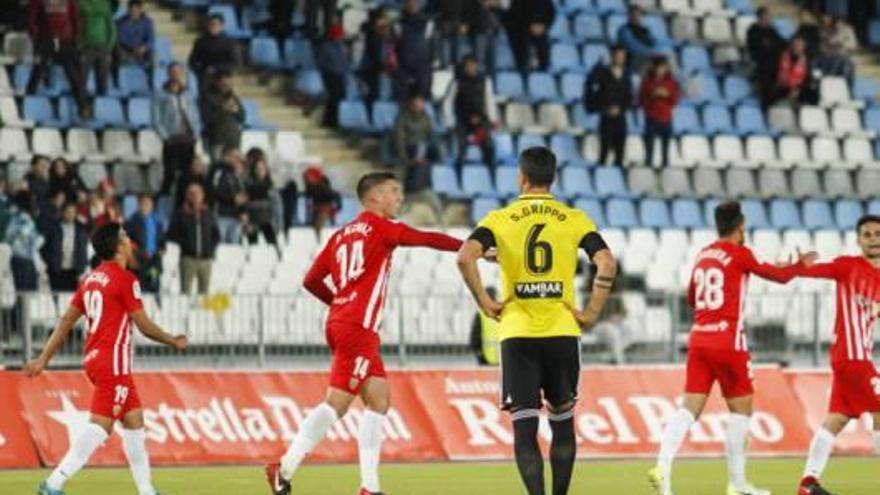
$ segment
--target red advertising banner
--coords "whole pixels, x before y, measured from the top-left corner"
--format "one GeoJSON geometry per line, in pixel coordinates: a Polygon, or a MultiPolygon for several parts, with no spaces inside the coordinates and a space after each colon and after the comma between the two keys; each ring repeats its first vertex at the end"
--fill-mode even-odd
{"type": "MultiPolygon", "coordinates": [[[[310,409],[325,397],[327,374],[307,372],[147,372],[135,376],[145,413],[148,448],[156,465],[247,463],[256,464],[280,457],[310,409]]],[[[392,407],[384,427],[383,459],[389,461],[419,461],[511,458],[513,438],[509,416],[499,409],[498,371],[492,369],[404,371],[390,373],[392,407]]],[[[655,456],[663,426],[675,409],[684,381],[683,367],[647,367],[597,367],[582,371],[579,402],[575,419],[581,457],[655,456]]],[[[0,467],[31,467],[56,464],[88,419],[91,385],[81,372],[50,372],[32,381],[14,372],[0,372],[0,467]]],[[[752,420],[750,452],[760,455],[804,455],[814,428],[825,415],[829,374],[816,372],[788,373],[770,367],[756,369],[756,413],[752,420]]],[[[692,429],[682,453],[691,456],[723,455],[727,415],[723,402],[715,393],[699,422],[692,429]]],[[[356,462],[356,441],[361,412],[358,407],[335,425],[308,462],[356,462]]],[[[871,453],[871,438],[863,424],[857,424],[837,442],[839,452],[871,453]]],[[[115,434],[90,462],[100,465],[124,464],[120,438],[115,434]]],[[[543,418],[540,431],[546,448],[551,431],[543,418]]]]}

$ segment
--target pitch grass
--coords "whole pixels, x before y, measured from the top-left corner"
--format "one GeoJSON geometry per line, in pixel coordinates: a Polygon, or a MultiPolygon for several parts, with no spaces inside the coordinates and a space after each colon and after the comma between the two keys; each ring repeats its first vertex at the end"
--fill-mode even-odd
{"type": "MultiPolygon", "coordinates": [[[[380,470],[384,488],[390,495],[519,495],[524,493],[513,463],[443,463],[439,464],[400,464],[384,466],[380,470]]],[[[261,466],[230,466],[205,468],[163,468],[154,470],[155,485],[165,495],[265,495],[269,492],[264,480],[261,466]]],[[[576,468],[571,495],[651,495],[645,478],[651,463],[646,461],[630,462],[621,461],[599,462],[580,462],[576,468]]],[[[823,481],[829,488],[842,495],[880,495],[879,463],[877,458],[839,458],[833,458],[823,481]]],[[[309,466],[302,469],[295,480],[293,495],[356,495],[358,486],[358,471],[355,465],[339,466],[309,466]]],[[[726,487],[725,463],[721,460],[680,461],[676,466],[674,487],[677,495],[724,495],[726,487]]],[[[127,495],[136,493],[127,470],[92,468],[84,471],[66,486],[66,495],[127,495]]],[[[754,460],[748,468],[754,484],[773,490],[774,495],[794,495],[803,463],[803,459],[783,459],[779,460],[754,460]]],[[[0,471],[0,495],[33,495],[38,484],[47,474],[46,470],[0,471]]]]}

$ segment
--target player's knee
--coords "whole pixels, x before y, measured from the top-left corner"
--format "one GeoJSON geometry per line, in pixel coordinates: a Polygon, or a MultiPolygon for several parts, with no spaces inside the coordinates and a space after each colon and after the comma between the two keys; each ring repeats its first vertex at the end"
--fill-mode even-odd
{"type": "MultiPolygon", "coordinates": [[[[823,428],[836,435],[842,431],[848,423],[850,418],[846,416],[838,414],[833,414],[826,418],[823,424],[823,428]]],[[[876,428],[876,421],[875,426],[876,428]]]]}
{"type": "Polygon", "coordinates": [[[575,408],[575,401],[568,401],[564,403],[559,405],[550,405],[548,404],[547,408],[550,415],[550,420],[558,419],[559,420],[568,418],[562,418],[562,416],[572,417],[568,414],[575,408]]]}

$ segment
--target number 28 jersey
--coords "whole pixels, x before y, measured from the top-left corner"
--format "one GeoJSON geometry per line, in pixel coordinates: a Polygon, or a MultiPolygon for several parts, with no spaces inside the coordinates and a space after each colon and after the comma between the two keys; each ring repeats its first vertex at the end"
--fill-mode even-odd
{"type": "Polygon", "coordinates": [[[104,262],[88,274],[82,281],[70,304],[86,316],[85,330],[87,337],[84,353],[84,365],[98,371],[113,376],[131,375],[132,357],[132,335],[130,314],[142,309],[141,290],[137,279],[133,274],[114,262],[104,262]]]}
{"type": "Polygon", "coordinates": [[[688,301],[694,312],[694,323],[690,334],[689,347],[724,349],[747,352],[748,350],[743,318],[748,283],[751,273],[772,281],[783,283],[791,281],[800,265],[781,267],[759,262],[748,247],[725,241],[716,241],[699,252],[691,276],[688,289],[688,301]]]}

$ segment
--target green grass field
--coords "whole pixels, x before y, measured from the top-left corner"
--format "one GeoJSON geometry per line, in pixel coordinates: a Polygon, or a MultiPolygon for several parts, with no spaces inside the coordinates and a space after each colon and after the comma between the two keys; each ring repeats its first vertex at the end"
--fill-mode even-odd
{"type": "MultiPolygon", "coordinates": [[[[390,495],[517,495],[523,494],[514,464],[482,463],[445,463],[441,464],[398,464],[381,467],[383,487],[390,495]]],[[[230,467],[208,468],[167,468],[154,470],[155,485],[165,495],[267,495],[267,490],[260,466],[230,467]]],[[[577,466],[571,494],[620,495],[650,494],[645,477],[650,462],[582,462],[577,466]]],[[[848,495],[877,495],[880,491],[880,482],[877,477],[878,459],[864,458],[833,458],[823,481],[837,493],[848,495]]],[[[295,480],[294,495],[355,495],[358,487],[358,473],[356,465],[340,466],[316,466],[303,468],[295,480]]],[[[719,460],[681,461],[676,467],[674,486],[677,495],[724,495],[726,479],[724,462],[719,460]]],[[[128,471],[124,469],[94,469],[87,469],[67,485],[66,495],[126,495],[135,493],[128,471]]],[[[771,489],[775,495],[794,495],[803,463],[801,459],[753,460],[749,469],[752,481],[757,485],[771,489]]],[[[0,495],[30,495],[48,471],[42,470],[0,471],[0,495]]]]}

